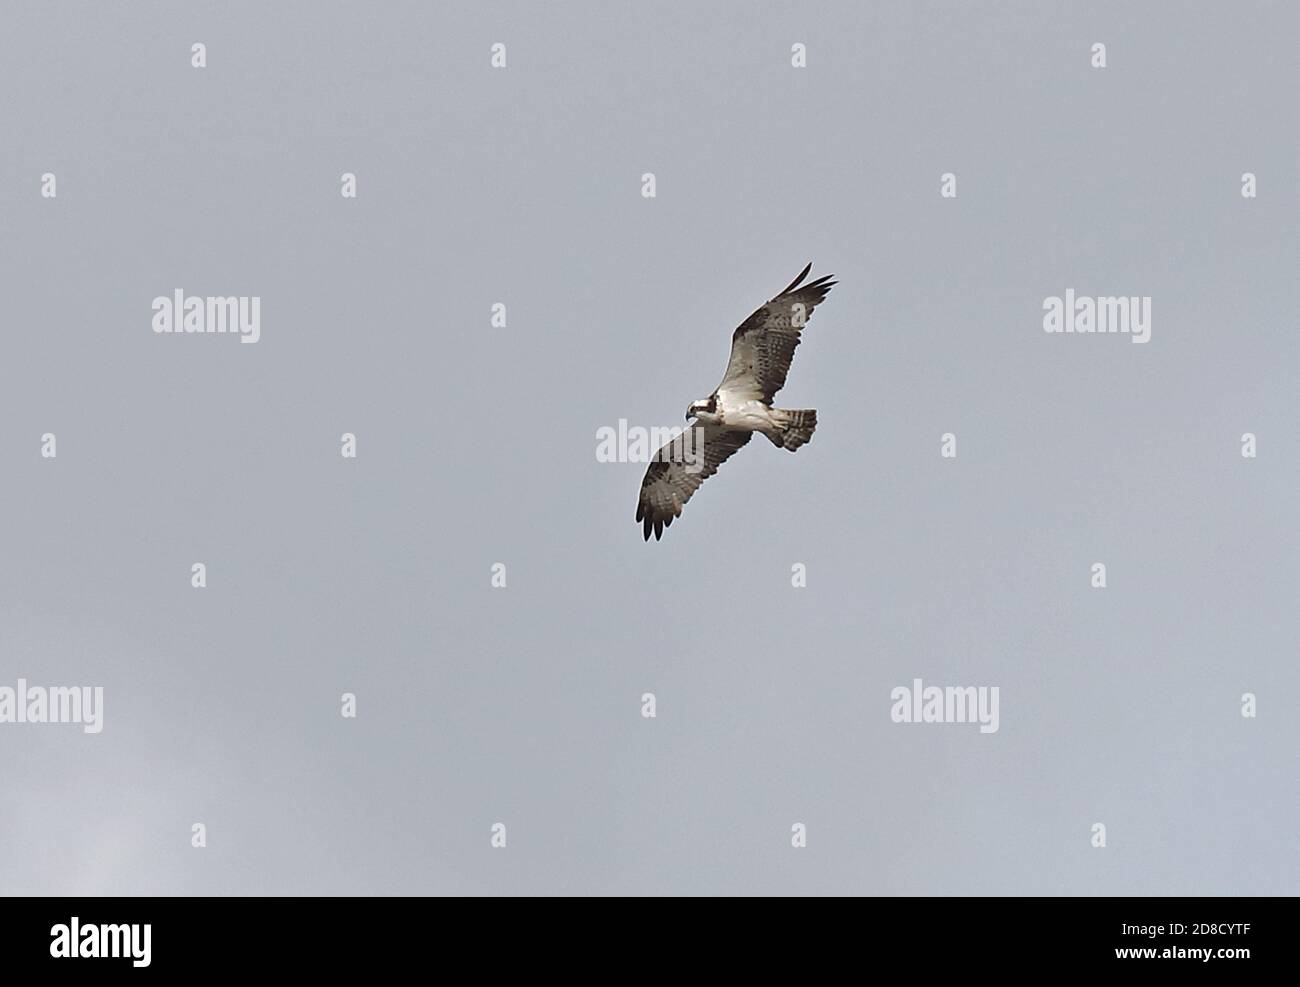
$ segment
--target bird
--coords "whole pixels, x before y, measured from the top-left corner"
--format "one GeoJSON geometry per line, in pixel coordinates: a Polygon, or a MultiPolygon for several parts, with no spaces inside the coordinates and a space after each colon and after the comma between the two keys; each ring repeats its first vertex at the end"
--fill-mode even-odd
{"type": "Polygon", "coordinates": [[[778,447],[793,452],[811,440],[817,424],[817,411],[773,408],[774,395],[784,386],[795,348],[800,344],[802,328],[836,282],[832,274],[804,283],[812,268],[810,262],[784,290],[754,311],[733,333],[730,356],[723,380],[707,398],[690,403],[685,415],[689,424],[682,436],[666,444],[651,459],[640,488],[635,519],[643,525],[644,540],[648,542],[652,532],[657,542],[702,483],[759,431],[778,447]],[[703,449],[688,461],[683,455],[683,448],[703,449]]]}

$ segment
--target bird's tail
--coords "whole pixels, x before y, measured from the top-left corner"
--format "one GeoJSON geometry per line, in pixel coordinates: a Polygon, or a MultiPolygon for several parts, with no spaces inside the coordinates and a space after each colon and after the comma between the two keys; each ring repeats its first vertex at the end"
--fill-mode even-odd
{"type": "Polygon", "coordinates": [[[793,452],[811,439],[817,423],[817,412],[813,410],[795,410],[773,409],[773,413],[778,429],[776,433],[768,435],[775,445],[793,452]]]}

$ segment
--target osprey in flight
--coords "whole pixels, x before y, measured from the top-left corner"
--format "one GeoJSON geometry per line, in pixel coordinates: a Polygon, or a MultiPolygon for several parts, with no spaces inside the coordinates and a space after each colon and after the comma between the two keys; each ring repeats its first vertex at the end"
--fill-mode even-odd
{"type": "Polygon", "coordinates": [[[734,331],[730,357],[723,380],[708,398],[693,402],[686,411],[686,420],[697,419],[680,438],[669,442],[652,459],[641,486],[635,520],[643,523],[644,538],[648,541],[652,530],[657,541],[696,490],[728,458],[747,443],[754,432],[761,432],[778,447],[794,451],[811,439],[817,422],[815,410],[785,410],[772,407],[773,396],[784,386],[795,348],[799,345],[801,328],[835,283],[829,275],[803,285],[811,267],[810,263],[786,289],[754,312],[734,331]],[[696,449],[696,462],[687,462],[681,452],[685,446],[696,449]]]}

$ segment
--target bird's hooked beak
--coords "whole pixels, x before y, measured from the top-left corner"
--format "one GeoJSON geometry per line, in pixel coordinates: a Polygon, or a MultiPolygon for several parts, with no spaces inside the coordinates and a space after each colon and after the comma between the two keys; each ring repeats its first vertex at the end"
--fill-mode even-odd
{"type": "Polygon", "coordinates": [[[695,406],[691,404],[688,408],[686,412],[686,419],[688,422],[691,418],[696,417],[695,406]]]}

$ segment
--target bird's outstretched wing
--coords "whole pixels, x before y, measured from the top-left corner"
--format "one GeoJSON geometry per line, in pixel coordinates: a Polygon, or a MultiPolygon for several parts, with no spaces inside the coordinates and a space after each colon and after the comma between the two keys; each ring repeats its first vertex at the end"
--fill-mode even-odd
{"type": "Polygon", "coordinates": [[[658,451],[648,467],[640,489],[636,520],[643,523],[644,537],[648,542],[652,530],[657,541],[699,486],[716,472],[721,464],[749,441],[753,433],[709,424],[696,424],[687,428],[680,439],[671,441],[658,451]]]}
{"type": "Polygon", "coordinates": [[[729,362],[724,378],[717,390],[730,392],[740,399],[759,400],[770,405],[776,393],[784,386],[795,348],[799,345],[801,329],[836,282],[828,275],[807,284],[802,284],[811,269],[811,262],[786,289],[758,309],[735,330],[729,362]]]}

